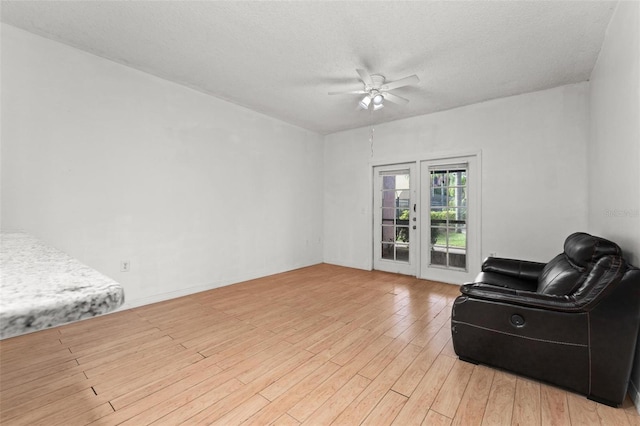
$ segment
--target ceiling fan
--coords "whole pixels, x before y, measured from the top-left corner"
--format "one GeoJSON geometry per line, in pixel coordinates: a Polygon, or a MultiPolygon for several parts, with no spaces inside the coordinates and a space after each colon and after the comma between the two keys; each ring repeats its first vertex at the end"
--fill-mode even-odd
{"type": "Polygon", "coordinates": [[[373,104],[373,110],[378,110],[384,107],[384,101],[387,100],[394,103],[403,105],[409,102],[409,100],[389,92],[391,90],[402,87],[419,83],[418,75],[413,75],[394,81],[386,82],[384,76],[376,74],[369,74],[366,70],[360,69],[356,69],[365,88],[359,90],[336,92],[329,92],[329,95],[354,94],[363,94],[365,95],[359,103],[357,108],[367,110],[373,104]]]}

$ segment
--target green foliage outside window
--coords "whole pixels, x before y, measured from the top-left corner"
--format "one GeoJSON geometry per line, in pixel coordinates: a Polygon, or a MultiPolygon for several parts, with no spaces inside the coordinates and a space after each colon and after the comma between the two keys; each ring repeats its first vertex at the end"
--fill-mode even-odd
{"type": "MultiPolygon", "coordinates": [[[[443,221],[450,220],[456,220],[456,210],[450,209],[452,210],[431,211],[430,213],[432,226],[435,223],[441,226],[447,224],[443,221]]],[[[431,229],[431,244],[434,245],[438,243],[442,245],[446,244],[445,228],[433,227],[431,229]]],[[[466,235],[462,234],[457,238],[453,238],[454,233],[450,232],[449,237],[449,246],[460,246],[464,247],[466,244],[466,235]]],[[[454,228],[451,226],[450,231],[454,228]]]]}

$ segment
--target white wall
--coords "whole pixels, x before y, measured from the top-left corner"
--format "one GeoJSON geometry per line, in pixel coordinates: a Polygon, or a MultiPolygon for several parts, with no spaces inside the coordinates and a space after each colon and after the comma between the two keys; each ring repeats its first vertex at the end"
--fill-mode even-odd
{"type": "Polygon", "coordinates": [[[322,262],[323,156],[323,137],[313,133],[155,77],[2,24],[2,228],[24,229],[122,283],[130,306],[322,262]],[[121,274],[119,267],[121,259],[131,261],[131,272],[121,274]]]}
{"type": "MultiPolygon", "coordinates": [[[[598,60],[591,76],[591,103],[590,138],[588,161],[590,171],[589,188],[589,229],[594,233],[613,240],[620,245],[629,261],[636,266],[640,266],[640,35],[640,2],[619,2],[610,22],[598,60]]],[[[634,369],[632,373],[630,391],[636,405],[640,410],[640,346],[637,346],[634,369]]]]}
{"type": "Polygon", "coordinates": [[[585,230],[587,226],[587,194],[588,82],[527,94],[499,99],[442,112],[375,126],[372,149],[369,128],[352,130],[325,136],[324,262],[366,269],[371,268],[371,189],[370,164],[425,159],[452,154],[481,152],[482,166],[482,257],[494,251],[498,256],[547,261],[562,251],[564,239],[572,232],[585,230]]]}
{"type": "Polygon", "coordinates": [[[596,65],[591,75],[591,108],[589,157],[589,227],[593,232],[617,242],[623,249],[629,261],[640,267],[640,42],[640,2],[620,2],[613,15],[596,65]]]}

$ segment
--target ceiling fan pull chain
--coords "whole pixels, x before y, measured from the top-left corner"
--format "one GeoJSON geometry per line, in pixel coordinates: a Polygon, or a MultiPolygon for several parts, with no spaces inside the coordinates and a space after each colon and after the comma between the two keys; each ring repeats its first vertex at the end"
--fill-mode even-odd
{"type": "Polygon", "coordinates": [[[374,144],[373,142],[375,129],[373,123],[373,110],[369,110],[370,118],[370,139],[369,137],[371,153],[371,158],[373,158],[374,154],[374,144]]]}

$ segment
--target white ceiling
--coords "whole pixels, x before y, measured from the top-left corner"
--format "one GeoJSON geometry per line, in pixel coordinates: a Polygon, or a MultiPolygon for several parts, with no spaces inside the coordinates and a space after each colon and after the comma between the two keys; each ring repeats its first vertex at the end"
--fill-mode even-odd
{"type": "Polygon", "coordinates": [[[615,2],[593,1],[477,1],[469,2],[329,1],[257,2],[223,1],[2,1],[2,21],[9,24],[181,84],[323,134],[429,113],[496,98],[588,80],[598,55],[615,2]],[[326,92],[361,88],[356,67],[384,75],[390,81],[416,73],[421,81],[418,86],[397,89],[393,92],[409,99],[411,103],[401,106],[387,103],[384,109],[372,113],[355,109],[359,95],[329,96],[326,92]]]}

